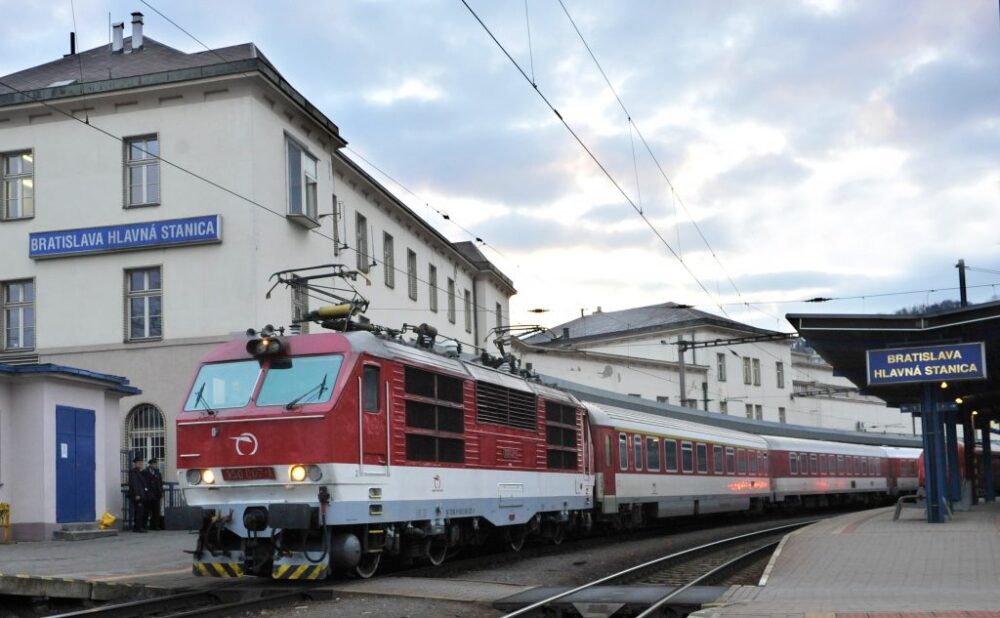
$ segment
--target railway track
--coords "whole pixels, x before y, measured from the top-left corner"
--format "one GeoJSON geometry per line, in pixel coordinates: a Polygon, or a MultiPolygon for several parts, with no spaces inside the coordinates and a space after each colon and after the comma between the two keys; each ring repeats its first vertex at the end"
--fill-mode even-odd
{"type": "MultiPolygon", "coordinates": [[[[695,586],[719,585],[725,582],[727,578],[770,554],[786,533],[815,522],[812,520],[775,527],[723,539],[660,557],[533,602],[505,615],[504,618],[513,618],[529,615],[541,615],[554,611],[560,616],[573,607],[573,598],[586,598],[589,606],[604,605],[610,608],[608,615],[626,606],[628,615],[643,618],[662,615],[673,602],[695,586]],[[595,603],[595,598],[613,598],[615,603],[595,603]]],[[[671,608],[669,615],[676,615],[676,608],[671,608]]]]}
{"type": "Polygon", "coordinates": [[[315,584],[307,586],[295,586],[292,590],[288,585],[277,588],[256,586],[245,583],[235,583],[228,586],[222,586],[204,590],[188,591],[151,598],[112,604],[55,615],[48,618],[86,617],[91,618],[125,618],[146,617],[167,618],[210,617],[214,616],[227,617],[241,614],[248,611],[287,606],[296,602],[330,600],[333,592],[320,590],[315,584]]]}

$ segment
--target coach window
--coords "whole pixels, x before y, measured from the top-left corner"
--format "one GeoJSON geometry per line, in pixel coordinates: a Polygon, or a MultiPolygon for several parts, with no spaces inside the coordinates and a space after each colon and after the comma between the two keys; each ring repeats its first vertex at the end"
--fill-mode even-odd
{"type": "Polygon", "coordinates": [[[620,469],[624,471],[628,469],[628,439],[626,433],[619,433],[619,459],[620,469]]]}
{"type": "Polygon", "coordinates": [[[822,476],[827,474],[827,460],[825,454],[819,454],[819,472],[822,476]]]}
{"type": "Polygon", "coordinates": [[[612,436],[606,434],[604,437],[605,467],[610,469],[612,465],[611,437],[612,436]]]}
{"type": "Polygon", "coordinates": [[[640,471],[643,469],[642,458],[642,436],[638,435],[633,435],[633,449],[635,470],[640,471]]]}
{"type": "Polygon", "coordinates": [[[690,473],[694,471],[693,452],[693,443],[685,441],[681,443],[681,461],[682,471],[686,473],[690,473]]]}
{"type": "Polygon", "coordinates": [[[652,471],[660,471],[660,455],[659,438],[646,437],[647,470],[652,471]]]}
{"type": "Polygon", "coordinates": [[[840,476],[844,474],[844,458],[842,455],[838,455],[836,464],[837,468],[837,475],[840,476]]]}
{"type": "Polygon", "coordinates": [[[769,458],[767,452],[762,452],[762,466],[761,470],[765,475],[769,473],[769,458]]]}
{"type": "Polygon", "coordinates": [[[699,443],[696,445],[697,467],[698,473],[708,473],[708,452],[706,444],[699,443]]]}
{"type": "Polygon", "coordinates": [[[380,372],[380,367],[376,365],[364,365],[363,372],[363,391],[362,396],[363,410],[367,412],[380,412],[379,394],[380,372]]]}
{"type": "Polygon", "coordinates": [[[852,456],[846,456],[846,471],[849,476],[854,476],[854,461],[852,456]]]}
{"type": "Polygon", "coordinates": [[[748,452],[748,470],[751,475],[756,475],[758,467],[757,463],[759,455],[760,454],[752,450],[748,452]]]}
{"type": "Polygon", "coordinates": [[[737,472],[741,475],[745,475],[747,471],[746,454],[745,449],[737,449],[737,472]]]}
{"type": "Polygon", "coordinates": [[[818,475],[818,463],[816,454],[810,454],[810,475],[818,475]]]}
{"type": "Polygon", "coordinates": [[[791,475],[798,475],[799,471],[798,458],[797,453],[789,453],[789,467],[791,475]]]}
{"type": "Polygon", "coordinates": [[[723,448],[716,444],[713,448],[713,466],[715,474],[724,474],[724,465],[723,448]]]}
{"type": "Polygon", "coordinates": [[[864,457],[861,459],[862,463],[862,473],[865,477],[869,475],[869,462],[867,457],[864,457]]]}
{"type": "Polygon", "coordinates": [[[726,470],[727,474],[735,474],[736,469],[735,458],[735,449],[731,447],[726,447],[726,470]]]}

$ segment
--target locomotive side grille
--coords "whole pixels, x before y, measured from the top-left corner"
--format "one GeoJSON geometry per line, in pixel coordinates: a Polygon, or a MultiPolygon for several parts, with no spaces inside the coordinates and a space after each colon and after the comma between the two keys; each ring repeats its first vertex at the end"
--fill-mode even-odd
{"type": "Polygon", "coordinates": [[[496,424],[533,431],[537,430],[538,423],[537,400],[536,395],[484,382],[476,382],[477,422],[496,424]]]}

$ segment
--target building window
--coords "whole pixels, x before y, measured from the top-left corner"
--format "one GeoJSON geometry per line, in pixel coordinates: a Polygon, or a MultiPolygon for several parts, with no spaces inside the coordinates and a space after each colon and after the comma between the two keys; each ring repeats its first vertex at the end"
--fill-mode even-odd
{"type": "Polygon", "coordinates": [[[755,416],[756,420],[763,420],[762,405],[756,405],[755,408],[755,416]]]}
{"type": "Polygon", "coordinates": [[[356,224],[355,228],[356,234],[355,243],[357,258],[357,270],[365,273],[369,272],[370,267],[369,260],[367,218],[360,213],[356,213],[356,224]]]}
{"type": "Polygon", "coordinates": [[[0,219],[8,220],[13,219],[30,218],[34,216],[33,155],[31,151],[7,153],[0,155],[2,162],[0,181],[0,219]]]}
{"type": "Polygon", "coordinates": [[[726,415],[728,415],[728,402],[726,401],[720,401],[720,413],[726,415]]]}
{"type": "Polygon", "coordinates": [[[745,404],[745,408],[746,418],[750,419],[754,419],[754,415],[753,404],[745,404]]]}
{"type": "Polygon", "coordinates": [[[155,135],[130,138],[125,140],[126,158],[127,207],[155,205],[160,203],[160,176],[158,139],[155,135]]]}
{"type": "Polygon", "coordinates": [[[125,270],[126,281],[127,341],[133,341],[151,339],[158,339],[162,337],[162,292],[161,271],[159,267],[154,268],[125,270]]]}
{"type": "Polygon", "coordinates": [[[149,404],[141,404],[131,409],[124,424],[123,449],[128,449],[129,461],[136,456],[141,456],[143,463],[154,458],[161,464],[161,474],[165,479],[169,477],[165,468],[166,460],[165,429],[164,415],[156,406],[149,404]]]}
{"type": "Polygon", "coordinates": [[[416,301],[418,297],[417,264],[417,257],[415,252],[407,248],[407,268],[408,294],[410,299],[416,301]]]}
{"type": "Polygon", "coordinates": [[[502,307],[500,303],[496,303],[496,307],[495,311],[496,315],[496,326],[498,333],[498,335],[503,326],[503,320],[502,307]]]}
{"type": "Polygon", "coordinates": [[[778,410],[779,422],[782,423],[786,423],[786,408],[784,407],[779,407],[778,410]]]}
{"type": "Polygon", "coordinates": [[[455,281],[448,277],[447,283],[448,317],[449,322],[454,323],[456,322],[455,293],[455,281]]]}
{"type": "Polygon", "coordinates": [[[288,215],[305,217],[312,221],[318,221],[317,202],[317,159],[311,155],[301,146],[291,139],[286,138],[287,154],[288,215]]]}
{"type": "Polygon", "coordinates": [[[304,284],[296,284],[297,276],[293,276],[291,297],[292,305],[292,323],[298,325],[300,334],[308,334],[309,330],[309,326],[308,315],[309,311],[308,296],[308,290],[304,284]]]}
{"type": "Polygon", "coordinates": [[[723,382],[727,381],[726,372],[726,355],[723,353],[717,353],[717,378],[719,382],[723,382]]]}
{"type": "Polygon", "coordinates": [[[471,293],[467,288],[464,292],[465,327],[466,332],[471,333],[473,324],[472,303],[472,298],[471,293]]]}
{"type": "Polygon", "coordinates": [[[384,282],[386,287],[393,288],[395,271],[394,264],[394,239],[389,233],[383,233],[383,252],[384,282]]]}
{"type": "Polygon", "coordinates": [[[4,335],[2,349],[7,350],[34,349],[35,345],[35,305],[34,284],[32,280],[6,282],[2,284],[2,302],[3,310],[2,314],[4,335]]]}
{"type": "Polygon", "coordinates": [[[752,359],[753,377],[753,383],[756,387],[761,385],[760,364],[760,360],[756,358],[752,359]]]}
{"type": "Polygon", "coordinates": [[[438,300],[437,277],[437,267],[431,264],[428,271],[429,299],[429,305],[430,311],[436,313],[438,310],[438,300]]]}
{"type": "Polygon", "coordinates": [[[751,359],[748,357],[743,357],[743,380],[745,385],[749,385],[752,383],[751,366],[751,359]]]}
{"type": "Polygon", "coordinates": [[[784,369],[783,362],[777,360],[776,365],[776,378],[777,388],[783,389],[785,381],[784,378],[784,369]]]}

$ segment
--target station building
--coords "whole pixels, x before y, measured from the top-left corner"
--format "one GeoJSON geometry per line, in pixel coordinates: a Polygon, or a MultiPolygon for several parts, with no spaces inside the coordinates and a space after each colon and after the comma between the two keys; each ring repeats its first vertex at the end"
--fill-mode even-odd
{"type": "Polygon", "coordinates": [[[525,362],[541,374],[637,398],[758,420],[836,430],[914,435],[918,430],[908,415],[886,407],[884,400],[862,394],[855,384],[835,374],[832,367],[811,349],[795,345],[781,333],[755,327],[673,302],[616,311],[599,310],[513,344],[525,362]],[[681,358],[679,353],[681,340],[694,345],[684,353],[684,390],[681,394],[681,358]],[[722,339],[725,344],[696,347],[722,339]]]}
{"type": "Polygon", "coordinates": [[[200,358],[212,345],[266,324],[282,326],[325,301],[279,288],[268,294],[272,272],[335,263],[360,271],[356,289],[372,303],[364,318],[390,327],[427,322],[471,351],[481,345],[487,329],[508,322],[512,283],[470,243],[451,243],[340,151],[347,144],[336,125],[296,90],[252,43],[194,53],[174,49],[144,35],[142,13],[132,13],[131,36],[124,37],[124,24],[115,24],[112,45],[79,52],[0,78],[0,334],[0,365],[51,364],[128,377],[143,393],[123,396],[120,448],[163,460],[168,481],[175,456],[173,420],[200,358]]]}

